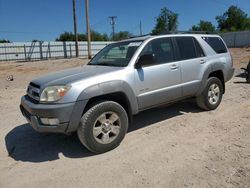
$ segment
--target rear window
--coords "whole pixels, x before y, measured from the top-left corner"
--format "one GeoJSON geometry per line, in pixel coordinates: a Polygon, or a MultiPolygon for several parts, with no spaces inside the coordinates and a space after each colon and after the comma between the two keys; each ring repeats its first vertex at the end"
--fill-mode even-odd
{"type": "Polygon", "coordinates": [[[227,49],[221,38],[215,37],[202,37],[203,40],[207,42],[206,43],[210,45],[210,46],[217,54],[226,53],[227,51],[227,49]]]}

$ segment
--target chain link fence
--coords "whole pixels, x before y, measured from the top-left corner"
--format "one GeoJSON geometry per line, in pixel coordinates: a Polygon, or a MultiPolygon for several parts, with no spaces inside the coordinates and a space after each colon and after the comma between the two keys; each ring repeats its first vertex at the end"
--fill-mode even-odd
{"type": "MultiPolygon", "coordinates": [[[[76,57],[75,43],[73,42],[42,42],[38,41],[40,42],[26,42],[6,43],[0,44],[0,61],[23,61],[42,60],[60,58],[69,58],[76,57]]],[[[112,42],[92,42],[91,45],[91,50],[93,56],[107,45],[111,43],[112,42]]],[[[82,57],[87,57],[87,42],[80,42],[78,43],[79,49],[79,56],[82,57]]]]}

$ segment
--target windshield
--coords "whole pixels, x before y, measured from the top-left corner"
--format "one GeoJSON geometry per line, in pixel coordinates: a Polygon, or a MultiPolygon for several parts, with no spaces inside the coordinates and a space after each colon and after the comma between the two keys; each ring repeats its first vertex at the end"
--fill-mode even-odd
{"type": "Polygon", "coordinates": [[[127,66],[132,57],[137,49],[142,43],[144,41],[140,41],[136,40],[138,41],[129,41],[114,43],[107,46],[102,50],[92,59],[88,65],[94,65],[113,66],[117,66],[122,67],[127,66]]]}

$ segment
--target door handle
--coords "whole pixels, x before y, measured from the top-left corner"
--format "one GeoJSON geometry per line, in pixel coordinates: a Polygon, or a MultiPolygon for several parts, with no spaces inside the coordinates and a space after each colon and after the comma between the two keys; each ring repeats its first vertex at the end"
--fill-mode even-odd
{"type": "Polygon", "coordinates": [[[203,59],[201,59],[200,62],[200,64],[204,64],[206,61],[203,59]]]}
{"type": "Polygon", "coordinates": [[[175,64],[171,65],[170,68],[171,70],[175,70],[178,69],[178,66],[175,64]]]}

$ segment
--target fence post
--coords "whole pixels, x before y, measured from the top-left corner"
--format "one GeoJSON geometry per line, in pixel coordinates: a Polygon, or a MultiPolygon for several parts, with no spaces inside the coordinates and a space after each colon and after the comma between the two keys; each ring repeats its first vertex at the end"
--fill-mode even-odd
{"type": "Polygon", "coordinates": [[[8,61],[6,48],[6,44],[4,44],[4,48],[5,56],[5,60],[8,61]]]}
{"type": "Polygon", "coordinates": [[[72,58],[72,53],[71,42],[70,45],[70,58],[72,58]]]}
{"type": "Polygon", "coordinates": [[[50,45],[50,41],[48,44],[48,49],[49,57],[51,60],[51,54],[50,45]]]}
{"type": "Polygon", "coordinates": [[[42,45],[42,41],[39,41],[40,54],[40,58],[42,61],[43,57],[42,45]]]}
{"type": "Polygon", "coordinates": [[[25,62],[26,61],[27,61],[26,46],[24,43],[24,47],[23,45],[24,49],[25,62]]]}
{"type": "Polygon", "coordinates": [[[63,41],[63,46],[64,58],[67,58],[67,54],[66,43],[67,42],[63,41]]]}

